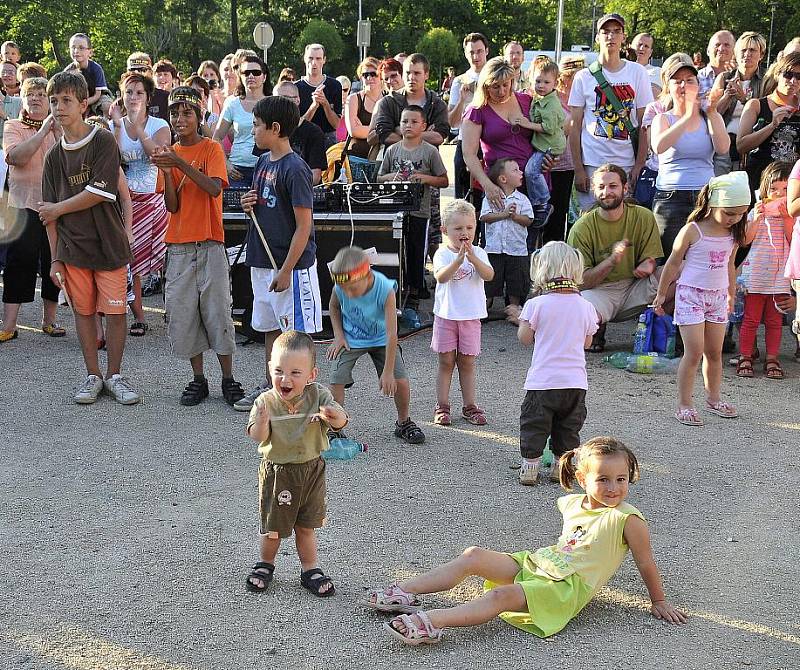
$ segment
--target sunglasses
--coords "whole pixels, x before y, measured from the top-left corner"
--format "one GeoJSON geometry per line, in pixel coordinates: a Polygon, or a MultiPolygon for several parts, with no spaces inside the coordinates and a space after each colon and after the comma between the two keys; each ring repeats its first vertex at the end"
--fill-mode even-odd
{"type": "Polygon", "coordinates": [[[363,72],[361,75],[362,78],[368,79],[378,77],[378,76],[377,72],[367,71],[368,72],[363,72]]]}
{"type": "Polygon", "coordinates": [[[142,73],[146,73],[150,71],[150,69],[145,67],[132,67],[128,69],[131,72],[142,73]]]}
{"type": "Polygon", "coordinates": [[[800,72],[794,71],[787,71],[782,73],[783,78],[788,81],[794,80],[796,81],[800,81],[800,72]]]}
{"type": "Polygon", "coordinates": [[[245,77],[249,76],[258,77],[263,75],[263,73],[260,69],[258,70],[242,70],[240,74],[245,77]]]}

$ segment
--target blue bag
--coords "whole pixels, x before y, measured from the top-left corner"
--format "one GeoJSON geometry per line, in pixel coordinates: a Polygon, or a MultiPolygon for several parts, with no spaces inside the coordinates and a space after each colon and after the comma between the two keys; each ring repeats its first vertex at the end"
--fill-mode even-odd
{"type": "Polygon", "coordinates": [[[667,315],[660,316],[656,315],[653,308],[648,307],[643,314],[646,329],[645,330],[644,343],[642,348],[643,352],[655,352],[665,354],[668,356],[674,356],[675,339],[676,329],[671,316],[667,315]]]}

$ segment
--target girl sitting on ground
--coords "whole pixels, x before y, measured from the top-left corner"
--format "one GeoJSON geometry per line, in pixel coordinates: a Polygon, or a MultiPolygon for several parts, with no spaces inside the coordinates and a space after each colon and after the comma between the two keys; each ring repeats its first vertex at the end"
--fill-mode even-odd
{"type": "Polygon", "coordinates": [[[711,179],[698,195],[696,207],[689,216],[687,223],[676,236],[671,254],[664,267],[653,306],[661,315],[669,286],[677,278],[675,297],[674,323],[679,326],[685,352],[678,369],[679,404],[675,417],[680,423],[691,426],[702,426],[703,422],[694,406],[693,389],[697,368],[702,358],[707,411],[724,418],[735,418],[739,414],[731,404],[721,399],[722,362],[721,355],[729,313],[733,310],[736,285],[734,260],[736,249],[744,243],[746,220],[751,198],[746,172],[737,171],[711,179]]]}
{"type": "Polygon", "coordinates": [[[384,624],[384,629],[395,638],[409,645],[440,642],[444,627],[467,627],[487,622],[498,615],[509,624],[541,637],[553,635],[565,627],[613,576],[630,548],[651,598],[651,611],[655,617],[677,624],[686,622],[687,616],[666,601],[659,572],[652,555],[648,529],[641,512],[625,502],[630,484],[638,479],[639,469],[636,457],[624,444],[611,437],[597,437],[564,454],[559,461],[561,484],[568,491],[576,480],[586,493],[562,496],[557,503],[565,521],[561,535],[554,546],[508,554],[470,546],[460,557],[421,575],[370,593],[364,604],[380,611],[405,613],[384,624]],[[471,575],[484,577],[486,593],[475,600],[455,607],[422,611],[416,595],[448,591],[471,575]]]}

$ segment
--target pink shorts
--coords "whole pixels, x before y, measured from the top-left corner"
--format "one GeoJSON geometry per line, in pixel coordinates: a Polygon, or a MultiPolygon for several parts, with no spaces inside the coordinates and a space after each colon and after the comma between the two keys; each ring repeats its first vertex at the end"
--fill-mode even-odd
{"type": "Polygon", "coordinates": [[[696,325],[707,321],[714,323],[728,323],[728,291],[723,289],[704,289],[678,284],[676,289],[674,319],[675,325],[696,325]]]}
{"type": "Polygon", "coordinates": [[[431,349],[438,353],[448,353],[454,350],[464,355],[479,356],[481,349],[481,324],[480,319],[475,319],[463,321],[457,321],[434,316],[433,332],[431,345],[431,349]]]}

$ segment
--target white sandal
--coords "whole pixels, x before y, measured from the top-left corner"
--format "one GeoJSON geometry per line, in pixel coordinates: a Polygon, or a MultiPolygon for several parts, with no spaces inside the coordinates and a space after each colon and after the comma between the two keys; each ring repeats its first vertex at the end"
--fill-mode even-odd
{"type": "Polygon", "coordinates": [[[415,594],[407,592],[402,589],[395,583],[383,589],[377,589],[370,591],[366,599],[362,601],[364,605],[383,612],[408,614],[416,612],[420,610],[420,603],[417,599],[415,594]]]}
{"type": "Polygon", "coordinates": [[[436,628],[431,622],[427,614],[423,611],[418,611],[413,615],[407,614],[403,614],[383,624],[383,628],[393,637],[403,643],[408,645],[435,644],[441,641],[444,629],[436,628]],[[405,632],[401,632],[392,625],[399,620],[405,627],[405,632]],[[416,617],[422,624],[421,628],[413,618],[416,617]]]}

